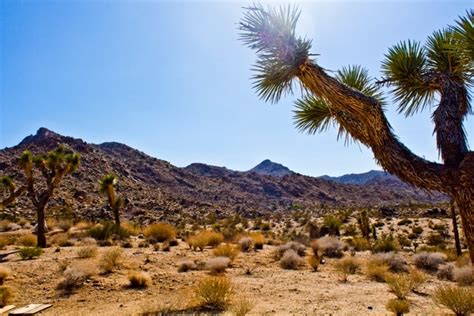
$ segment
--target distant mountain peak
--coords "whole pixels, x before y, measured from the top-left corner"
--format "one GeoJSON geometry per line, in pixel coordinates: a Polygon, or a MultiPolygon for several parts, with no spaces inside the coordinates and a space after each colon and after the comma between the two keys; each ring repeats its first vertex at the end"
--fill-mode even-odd
{"type": "Polygon", "coordinates": [[[50,139],[57,140],[63,137],[57,133],[54,132],[44,127],[40,127],[34,135],[30,135],[26,137],[21,141],[19,145],[26,145],[31,143],[42,142],[50,140],[50,139]]]}
{"type": "Polygon", "coordinates": [[[268,159],[266,159],[250,170],[249,171],[249,172],[253,172],[262,175],[267,175],[279,177],[292,174],[295,173],[285,166],[281,164],[273,162],[268,159]]]}
{"type": "Polygon", "coordinates": [[[320,177],[322,179],[344,184],[352,184],[363,185],[372,183],[375,181],[381,181],[394,179],[395,177],[385,171],[377,170],[371,170],[364,173],[356,174],[354,173],[350,174],[346,174],[342,176],[337,177],[333,177],[325,175],[320,177]]]}

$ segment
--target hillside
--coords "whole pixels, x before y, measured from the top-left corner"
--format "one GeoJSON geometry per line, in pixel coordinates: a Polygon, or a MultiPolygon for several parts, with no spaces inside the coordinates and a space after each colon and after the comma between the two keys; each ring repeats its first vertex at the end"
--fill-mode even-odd
{"type": "MultiPolygon", "coordinates": [[[[269,168],[257,167],[256,172],[241,172],[199,163],[195,163],[183,168],[176,167],[168,162],[151,157],[144,153],[120,143],[110,142],[97,145],[88,143],[80,139],[63,136],[42,127],[35,135],[28,136],[17,146],[0,150],[0,175],[8,174],[20,182],[23,178],[16,165],[16,160],[23,150],[28,149],[35,153],[49,151],[62,142],[81,154],[81,165],[74,175],[66,179],[56,195],[55,200],[50,203],[50,209],[57,213],[73,211],[84,217],[95,218],[108,216],[105,198],[97,194],[97,182],[104,174],[112,172],[118,175],[120,181],[118,190],[126,199],[126,216],[145,221],[180,216],[196,217],[212,211],[219,217],[235,212],[249,217],[272,211],[286,211],[297,205],[303,208],[319,208],[322,204],[332,206],[388,206],[412,202],[429,203],[441,201],[445,197],[439,194],[429,195],[422,191],[402,183],[397,179],[389,184],[371,181],[363,185],[343,184],[328,180],[298,174],[281,165],[271,163],[269,168]]],[[[26,197],[22,197],[16,205],[10,207],[8,212],[18,215],[32,213],[30,203],[26,197]]],[[[268,162],[263,161],[263,167],[268,166],[268,162]]]]}

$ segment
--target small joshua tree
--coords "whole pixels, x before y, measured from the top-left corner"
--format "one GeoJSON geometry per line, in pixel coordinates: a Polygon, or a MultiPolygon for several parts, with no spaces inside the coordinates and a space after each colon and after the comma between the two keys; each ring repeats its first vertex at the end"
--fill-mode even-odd
{"type": "Polygon", "coordinates": [[[102,178],[99,182],[99,188],[100,192],[105,193],[107,196],[109,205],[112,210],[114,215],[114,219],[116,227],[120,227],[120,209],[123,204],[123,200],[119,197],[117,197],[115,189],[118,181],[116,176],[113,174],[108,174],[102,178]]]}
{"type": "MultiPolygon", "coordinates": [[[[63,145],[59,145],[56,149],[45,154],[34,156],[30,151],[25,150],[19,159],[19,164],[25,174],[26,184],[23,190],[26,190],[28,195],[36,209],[37,217],[37,226],[36,230],[37,236],[37,246],[42,248],[46,247],[45,226],[45,210],[48,203],[52,197],[55,189],[59,186],[64,177],[73,173],[79,167],[80,155],[71,151],[63,145]],[[36,186],[35,174],[32,167],[36,167],[45,179],[45,186],[36,186]]],[[[9,190],[15,190],[11,185],[9,190]]],[[[7,179],[5,183],[10,182],[7,179]]]]}
{"type": "Polygon", "coordinates": [[[22,186],[24,187],[17,188],[12,178],[8,176],[4,176],[0,178],[0,190],[5,191],[6,191],[8,195],[7,197],[0,200],[0,210],[3,209],[9,204],[13,203],[19,195],[20,196],[26,189],[26,187],[22,186]]]}

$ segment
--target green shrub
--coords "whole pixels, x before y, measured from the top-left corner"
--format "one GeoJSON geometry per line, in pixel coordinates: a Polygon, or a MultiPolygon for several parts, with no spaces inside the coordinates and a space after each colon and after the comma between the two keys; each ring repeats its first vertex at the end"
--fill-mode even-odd
{"type": "Polygon", "coordinates": [[[39,257],[43,252],[44,251],[40,248],[32,247],[22,247],[21,249],[20,247],[19,253],[20,257],[24,260],[30,260],[34,258],[35,257],[39,257]]]}
{"type": "Polygon", "coordinates": [[[380,261],[372,259],[372,260],[368,261],[366,267],[366,276],[371,280],[378,282],[385,282],[385,278],[390,268],[388,264],[380,261]]]}
{"type": "Polygon", "coordinates": [[[118,239],[122,240],[128,238],[129,234],[127,230],[121,227],[117,227],[114,223],[107,222],[105,223],[96,225],[88,230],[88,235],[98,241],[107,241],[111,239],[118,239]]]}
{"type": "Polygon", "coordinates": [[[372,248],[373,252],[377,253],[382,252],[386,252],[397,251],[398,249],[398,245],[393,236],[394,235],[388,234],[390,235],[382,235],[374,244],[372,248]]]}
{"type": "Polygon", "coordinates": [[[339,231],[342,225],[342,223],[340,219],[332,215],[327,215],[329,216],[324,217],[323,221],[323,225],[327,228],[330,235],[339,235],[339,231]]]}
{"type": "Polygon", "coordinates": [[[407,300],[397,299],[393,299],[389,300],[386,306],[386,309],[391,312],[399,316],[409,312],[409,304],[407,300]]]}
{"type": "Polygon", "coordinates": [[[230,279],[226,277],[218,277],[212,276],[204,279],[199,282],[194,291],[196,297],[198,302],[199,306],[204,309],[208,309],[212,311],[223,311],[230,305],[232,293],[232,287],[230,279]]]}

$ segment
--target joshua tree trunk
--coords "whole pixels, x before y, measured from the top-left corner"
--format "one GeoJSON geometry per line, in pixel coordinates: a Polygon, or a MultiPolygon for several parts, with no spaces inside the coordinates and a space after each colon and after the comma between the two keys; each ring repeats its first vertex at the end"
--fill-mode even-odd
{"type": "Polygon", "coordinates": [[[450,204],[452,220],[453,230],[455,242],[456,253],[458,257],[461,256],[462,252],[460,241],[459,233],[458,229],[456,212],[454,200],[452,198],[450,204]]]}
{"type": "Polygon", "coordinates": [[[37,221],[38,219],[36,232],[37,236],[37,246],[42,248],[46,248],[47,244],[46,242],[45,231],[45,204],[42,204],[37,207],[37,221]]]}
{"type": "Polygon", "coordinates": [[[113,208],[115,223],[115,225],[118,227],[116,228],[120,227],[120,219],[119,208],[118,206],[114,206],[113,208]]]}
{"type": "MultiPolygon", "coordinates": [[[[348,87],[330,76],[319,66],[308,58],[300,64],[297,76],[305,88],[315,95],[325,98],[331,102],[331,110],[335,119],[353,137],[371,149],[377,161],[385,170],[406,182],[426,190],[443,192],[453,197],[458,206],[471,259],[474,265],[474,153],[470,152],[464,153],[462,158],[458,164],[454,158],[446,165],[428,161],[414,154],[405,146],[401,143],[393,133],[379,102],[375,99],[348,87]]],[[[434,132],[439,133],[446,132],[442,127],[434,132]]],[[[447,152],[452,153],[453,144],[450,148],[447,152]]],[[[460,144],[462,153],[464,145],[460,144]]]]}

